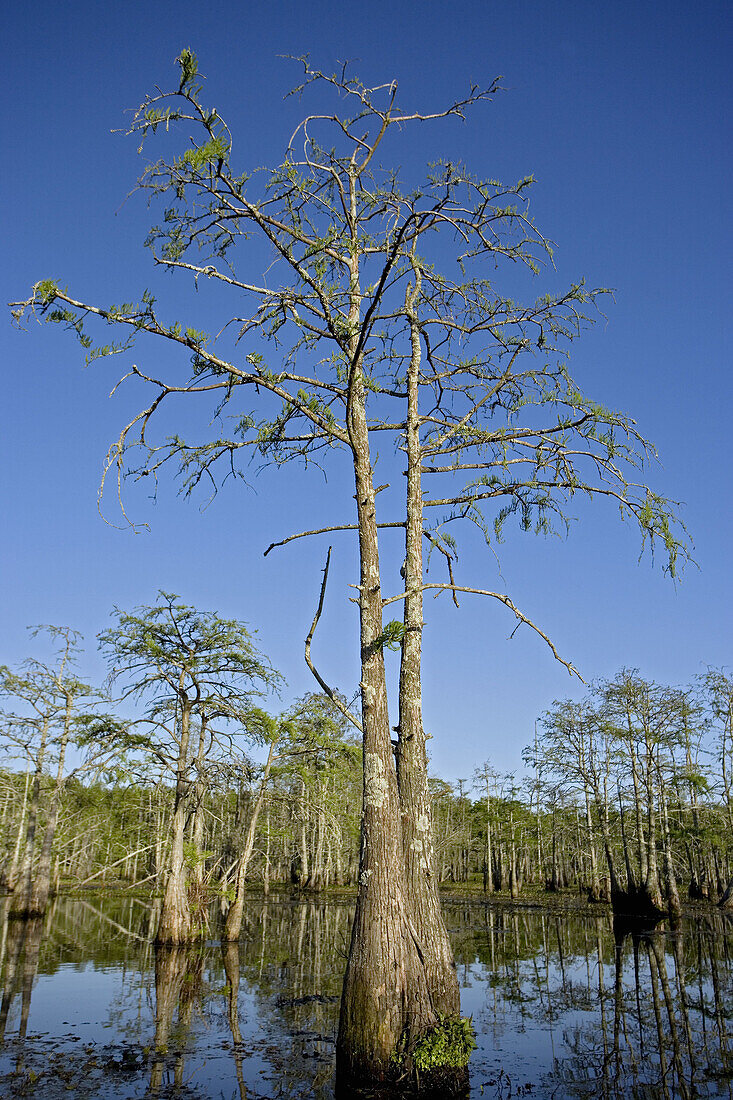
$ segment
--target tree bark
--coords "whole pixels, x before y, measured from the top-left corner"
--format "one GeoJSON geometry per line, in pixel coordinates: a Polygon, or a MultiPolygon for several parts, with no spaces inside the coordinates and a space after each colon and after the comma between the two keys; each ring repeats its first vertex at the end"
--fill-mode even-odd
{"type": "MultiPolygon", "coordinates": [[[[403,571],[405,576],[404,633],[402,644],[399,690],[399,726],[396,758],[407,891],[411,907],[411,916],[422,954],[433,1008],[442,1017],[456,1016],[460,1009],[460,997],[452,951],[442,913],[436,880],[431,801],[428,783],[426,740],[422,719],[421,662],[423,619],[423,528],[421,474],[422,456],[418,402],[418,380],[421,357],[420,338],[415,317],[411,314],[412,353],[408,375],[408,410],[406,430],[407,469],[406,550],[403,571]]],[[[417,271],[413,297],[420,292],[419,270],[417,271]]]]}
{"type": "Polygon", "coordinates": [[[723,894],[718,904],[720,908],[728,910],[733,910],[733,877],[731,877],[723,894]]]}
{"type": "Polygon", "coordinates": [[[184,860],[184,835],[186,812],[185,798],[177,795],[171,830],[171,849],[169,859],[169,869],[155,942],[159,945],[176,946],[188,944],[194,937],[188,896],[186,867],[184,860]]]}
{"type": "Polygon", "coordinates": [[[382,637],[382,604],[374,488],[360,362],[352,363],[349,428],[353,451],[360,551],[360,615],[362,677],[361,684],[364,766],[359,885],[342,998],[337,1048],[338,1085],[346,1087],[384,1082],[394,1075],[393,1056],[405,1039],[416,1037],[437,1023],[415,930],[407,908],[399,800],[389,721],[382,637]]]}
{"type": "Polygon", "coordinates": [[[192,928],[191,914],[188,895],[186,866],[184,860],[184,836],[188,798],[188,784],[186,775],[192,706],[190,700],[184,699],[181,708],[181,730],[174,809],[171,830],[171,849],[169,859],[169,869],[158,928],[155,939],[156,944],[176,946],[189,943],[196,937],[196,930],[192,928]]]}
{"type": "Polygon", "coordinates": [[[662,818],[664,849],[664,867],[666,890],[666,897],[669,911],[672,917],[676,919],[680,918],[682,914],[682,909],[674,866],[669,825],[666,789],[660,777],[660,804],[662,818]]]}

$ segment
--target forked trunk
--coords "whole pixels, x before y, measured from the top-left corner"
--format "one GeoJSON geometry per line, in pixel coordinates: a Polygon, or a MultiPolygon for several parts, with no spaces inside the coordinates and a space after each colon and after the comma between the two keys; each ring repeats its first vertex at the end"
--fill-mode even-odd
{"type": "Polygon", "coordinates": [[[374,490],[363,395],[363,381],[356,377],[350,425],[354,459],[360,550],[360,607],[362,675],[361,687],[364,758],[363,808],[358,892],[342,998],[337,1049],[337,1070],[339,1087],[368,1086],[386,1082],[395,1075],[395,1057],[402,1046],[437,1024],[414,926],[407,908],[399,800],[391,740],[383,654],[382,609],[374,490]]]}

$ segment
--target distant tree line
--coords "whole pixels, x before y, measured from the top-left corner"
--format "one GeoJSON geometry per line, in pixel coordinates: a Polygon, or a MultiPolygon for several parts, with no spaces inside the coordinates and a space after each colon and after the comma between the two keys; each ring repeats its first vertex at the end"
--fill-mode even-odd
{"type": "Polygon", "coordinates": [[[519,784],[513,775],[500,775],[487,763],[475,773],[472,786],[433,781],[438,877],[464,883],[481,874],[485,892],[506,890],[515,898],[527,886],[554,891],[569,887],[587,895],[591,901],[611,901],[618,910],[634,913],[680,913],[681,895],[733,904],[731,882],[733,844],[733,793],[731,787],[733,700],[733,679],[723,671],[711,669],[690,688],[671,688],[644,680],[636,670],[623,670],[614,679],[597,683],[582,702],[557,701],[538,723],[533,741],[523,752],[532,773],[519,784]],[[473,797],[477,783],[485,791],[482,802],[473,797]]]}
{"type": "MultiPolygon", "coordinates": [[[[311,693],[276,717],[263,710],[262,700],[279,687],[280,676],[257,648],[244,624],[197,611],[162,592],[157,605],[114,614],[114,626],[98,636],[111,671],[105,692],[78,679],[79,637],[67,629],[43,627],[57,647],[56,660],[46,664],[33,658],[15,670],[0,666],[1,726],[6,762],[0,773],[0,884],[12,893],[11,910],[18,916],[43,913],[51,891],[64,887],[121,885],[148,889],[162,897],[157,933],[158,942],[189,942],[206,933],[212,895],[220,898],[224,940],[239,939],[247,884],[289,884],[303,890],[354,886],[358,880],[362,771],[361,746],[348,722],[346,703],[311,693]],[[138,704],[132,718],[121,713],[132,699],[138,704]]],[[[557,701],[539,721],[524,757],[528,772],[521,778],[499,773],[487,761],[466,781],[431,780],[436,881],[489,894],[571,890],[629,913],[679,914],[684,897],[733,905],[733,677],[712,668],[689,688],[670,688],[650,682],[629,669],[593,686],[584,701],[557,701]]]]}

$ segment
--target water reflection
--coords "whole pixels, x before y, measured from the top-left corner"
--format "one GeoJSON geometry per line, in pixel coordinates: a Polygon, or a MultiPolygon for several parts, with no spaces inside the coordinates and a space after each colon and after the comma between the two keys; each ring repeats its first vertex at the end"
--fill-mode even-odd
{"type": "MultiPolygon", "coordinates": [[[[196,948],[153,948],[149,938],[156,925],[155,903],[143,898],[90,896],[56,900],[42,923],[0,920],[0,1092],[3,1096],[92,1097],[108,1100],[146,1096],[154,1098],[332,1098],[338,1004],[351,917],[348,903],[284,896],[248,900],[242,945],[210,943],[196,948]]],[[[733,996],[732,919],[713,911],[685,920],[675,933],[663,927],[645,936],[615,928],[608,913],[552,913],[539,909],[450,904],[446,914],[458,961],[464,1012],[473,1014],[480,1042],[471,1063],[472,1096],[652,1098],[732,1097],[730,1035],[733,996]]]]}
{"type": "MultiPolygon", "coordinates": [[[[484,1003],[476,1005],[476,1017],[481,1033],[477,1062],[493,1069],[482,1082],[500,1096],[531,1087],[532,1096],[681,1098],[731,1095],[730,1019],[733,1010],[730,945],[731,921],[716,913],[687,921],[673,934],[662,927],[649,935],[615,934],[609,917],[586,918],[487,912],[484,944],[479,946],[478,957],[486,963],[484,1003]],[[499,1061],[491,1045],[505,1056],[499,1061]]],[[[472,1082],[475,1091],[481,1075],[474,1070],[472,1082]]],[[[475,980],[470,987],[474,995],[481,984],[475,980]]]]}

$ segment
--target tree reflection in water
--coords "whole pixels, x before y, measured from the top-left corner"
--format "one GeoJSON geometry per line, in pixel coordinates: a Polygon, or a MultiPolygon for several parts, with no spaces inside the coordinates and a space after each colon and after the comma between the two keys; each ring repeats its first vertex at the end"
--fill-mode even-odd
{"type": "Polygon", "coordinates": [[[730,939],[733,922],[716,912],[686,922],[672,933],[662,926],[645,934],[617,929],[615,937],[610,916],[549,918],[545,915],[486,911],[485,946],[478,953],[492,975],[485,1004],[477,1013],[479,1048],[472,1078],[473,1088],[492,1086],[497,1095],[517,1094],[517,1087],[534,1096],[627,1098],[673,1098],[733,1096],[729,1025],[733,1011],[730,939]],[[491,1052],[492,1041],[505,1056],[500,1062],[491,1052]],[[518,1055],[513,1062],[508,1052],[514,1047],[518,1055]],[[545,1054],[536,1053],[545,1038],[545,1054]]]}
{"type": "MultiPolygon", "coordinates": [[[[139,898],[101,897],[56,900],[43,923],[13,920],[1,922],[0,1093],[4,1096],[78,1097],[113,1100],[131,1097],[240,1100],[273,1097],[331,1100],[339,996],[351,919],[349,902],[273,895],[248,899],[241,945],[211,943],[193,948],[153,948],[149,938],[156,925],[154,903],[139,898]]],[[[731,1097],[730,1023],[733,1012],[732,917],[708,909],[684,920],[678,930],[630,931],[613,926],[610,914],[448,903],[447,917],[457,957],[465,1011],[473,1012],[479,1044],[471,1063],[472,1096],[655,1098],[731,1097]]]]}
{"type": "Polygon", "coordinates": [[[150,1096],[159,1096],[167,1069],[169,1073],[169,1083],[179,1090],[184,1082],[184,1069],[186,1049],[195,1003],[202,998],[203,986],[204,953],[199,945],[183,947],[168,947],[160,945],[155,947],[155,1024],[154,1053],[150,1078],[150,1096]]]}

